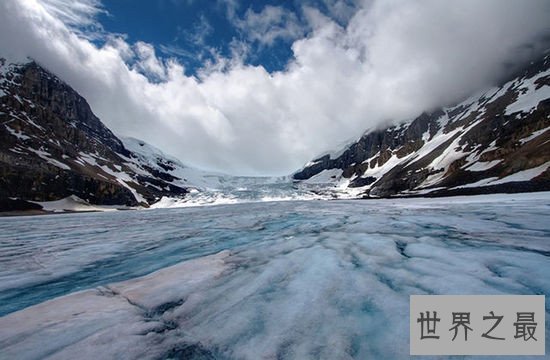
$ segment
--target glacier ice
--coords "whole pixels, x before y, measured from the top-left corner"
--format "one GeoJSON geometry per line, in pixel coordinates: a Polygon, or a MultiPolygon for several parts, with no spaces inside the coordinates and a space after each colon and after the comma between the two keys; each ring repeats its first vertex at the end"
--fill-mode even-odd
{"type": "Polygon", "coordinates": [[[293,359],[320,359],[409,358],[408,304],[410,294],[544,294],[550,296],[550,193],[426,199],[403,199],[356,201],[303,201],[269,202],[146,211],[62,215],[0,219],[0,358],[102,358],[293,359]]]}

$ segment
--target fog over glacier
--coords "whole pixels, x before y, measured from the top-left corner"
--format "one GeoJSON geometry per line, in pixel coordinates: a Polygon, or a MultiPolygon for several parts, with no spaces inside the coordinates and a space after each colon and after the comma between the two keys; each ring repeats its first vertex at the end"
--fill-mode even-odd
{"type": "Polygon", "coordinates": [[[0,347],[5,358],[82,358],[157,358],[174,357],[232,359],[282,358],[289,359],[320,358],[403,358],[409,356],[409,294],[546,294],[547,320],[550,289],[549,193],[538,193],[433,199],[407,199],[360,201],[304,201],[270,202],[161,210],[63,215],[40,217],[0,218],[0,316],[0,347]]]}
{"type": "Polygon", "coordinates": [[[328,1],[330,13],[322,13],[309,1],[301,3],[296,14],[283,7],[266,7],[259,13],[249,11],[240,19],[231,10],[236,1],[221,1],[233,25],[242,30],[244,38],[268,46],[278,38],[290,39],[292,56],[283,70],[270,73],[261,65],[253,66],[247,62],[250,44],[245,41],[234,46],[230,56],[217,56],[215,61],[205,62],[195,75],[186,75],[184,67],[178,60],[159,55],[158,48],[139,39],[131,41],[123,34],[106,33],[95,17],[104,11],[99,0],[5,0],[0,2],[0,55],[20,59],[30,56],[66,81],[86,98],[102,121],[118,134],[143,139],[195,167],[243,175],[287,175],[320,153],[340,148],[347,142],[359,138],[364,131],[417,116],[423,111],[460,100],[483,87],[493,85],[524,62],[548,47],[550,4],[547,0],[477,0],[443,1],[436,0],[328,1]]]}

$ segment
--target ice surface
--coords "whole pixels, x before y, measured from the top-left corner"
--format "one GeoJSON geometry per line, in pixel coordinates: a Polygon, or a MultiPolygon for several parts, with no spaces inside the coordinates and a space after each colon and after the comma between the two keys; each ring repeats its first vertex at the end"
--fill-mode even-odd
{"type": "Polygon", "coordinates": [[[548,319],[550,288],[550,192],[543,193],[426,199],[406,199],[347,201],[307,201],[269,202],[189,208],[0,219],[0,313],[0,358],[13,359],[51,358],[56,359],[118,358],[261,359],[408,359],[409,294],[545,294],[548,319]]]}
{"type": "Polygon", "coordinates": [[[290,182],[270,183],[263,183],[263,178],[259,178],[256,183],[254,177],[247,181],[243,181],[242,185],[238,187],[240,179],[237,177],[233,179],[228,179],[228,185],[221,186],[219,189],[191,189],[191,192],[183,198],[176,198],[164,197],[150,207],[153,209],[202,206],[257,202],[262,202],[302,200],[325,199],[333,198],[338,193],[338,196],[346,196],[350,191],[343,193],[339,193],[337,188],[327,190],[325,184],[316,184],[304,183],[297,185],[290,182]],[[315,191],[321,189],[325,189],[325,193],[321,194],[315,191]]]}

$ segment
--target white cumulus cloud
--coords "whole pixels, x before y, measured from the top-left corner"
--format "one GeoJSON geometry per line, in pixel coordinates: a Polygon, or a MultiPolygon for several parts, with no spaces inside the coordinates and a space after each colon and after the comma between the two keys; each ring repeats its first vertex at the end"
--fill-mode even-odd
{"type": "MultiPolygon", "coordinates": [[[[479,88],[493,84],[511,71],[511,66],[526,61],[543,50],[548,34],[550,3],[545,0],[462,0],[458,1],[422,0],[388,0],[356,2],[351,13],[351,2],[327,1],[333,12],[339,11],[346,22],[333,20],[311,6],[304,6],[303,13],[310,31],[299,35],[299,30],[273,21],[270,8],[248,15],[245,20],[260,27],[258,41],[269,43],[278,37],[295,38],[292,48],[294,55],[284,71],[269,73],[262,67],[245,65],[242,57],[224,58],[219,56],[215,63],[209,62],[197,76],[186,76],[182,65],[175,60],[159,58],[152,45],[141,42],[130,44],[122,37],[115,34],[102,34],[108,39],[103,46],[94,45],[77,24],[89,27],[95,24],[94,17],[102,9],[96,0],[2,0],[0,4],[0,56],[20,58],[30,56],[63,79],[83,95],[103,122],[118,134],[140,138],[176,156],[190,165],[237,174],[288,174],[318,154],[361,136],[364,131],[416,116],[423,111],[458,100],[479,88]]],[[[290,15],[287,24],[296,20],[290,15]]]]}

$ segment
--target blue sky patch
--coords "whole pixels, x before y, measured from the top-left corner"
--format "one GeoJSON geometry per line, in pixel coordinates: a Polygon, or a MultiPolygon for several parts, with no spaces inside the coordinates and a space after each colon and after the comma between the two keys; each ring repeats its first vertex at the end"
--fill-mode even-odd
{"type": "Polygon", "coordinates": [[[302,8],[305,4],[314,5],[324,13],[330,10],[322,3],[295,1],[257,1],[245,0],[237,2],[229,1],[163,0],[147,2],[127,0],[106,0],[102,2],[107,13],[100,14],[99,20],[107,33],[126,34],[126,42],[133,43],[141,41],[154,45],[157,55],[164,57],[174,57],[185,66],[187,75],[194,74],[206,63],[215,61],[216,57],[233,58],[240,55],[246,64],[261,65],[269,72],[283,70],[292,56],[291,45],[296,39],[307,35],[309,29],[302,8]]]}

